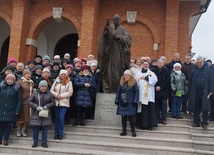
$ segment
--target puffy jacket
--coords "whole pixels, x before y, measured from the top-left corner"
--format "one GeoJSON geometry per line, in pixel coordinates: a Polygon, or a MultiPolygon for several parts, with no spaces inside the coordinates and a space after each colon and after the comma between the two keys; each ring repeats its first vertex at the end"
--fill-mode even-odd
{"type": "Polygon", "coordinates": [[[22,104],[22,97],[20,87],[20,86],[16,81],[14,84],[10,85],[7,84],[5,80],[0,83],[0,121],[15,121],[15,117],[16,119],[15,113],[20,113],[21,108],[22,104]]]}
{"type": "Polygon", "coordinates": [[[82,71],[76,76],[76,78],[74,80],[74,85],[77,90],[76,89],[75,96],[75,103],[77,106],[86,107],[92,107],[92,96],[90,92],[91,91],[95,89],[95,85],[96,85],[91,73],[88,74],[90,75],[85,76],[82,71]],[[85,83],[89,83],[90,85],[90,87],[85,87],[85,83]]]}
{"type": "MultiPolygon", "coordinates": [[[[172,92],[175,91],[173,92],[177,91],[181,91],[183,96],[185,93],[186,79],[184,74],[182,72],[180,75],[173,70],[172,69],[171,76],[171,86],[172,92]]],[[[173,93],[172,95],[174,95],[173,93]]]]}
{"type": "Polygon", "coordinates": [[[65,85],[62,84],[60,79],[58,76],[57,78],[53,84],[50,90],[53,95],[55,99],[56,106],[59,106],[70,107],[70,105],[69,100],[73,93],[73,88],[72,83],[68,77],[68,80],[67,80],[65,85]],[[59,96],[60,94],[62,99],[58,100],[57,98],[58,94],[59,96]]]}
{"type": "Polygon", "coordinates": [[[29,124],[33,126],[47,126],[52,124],[51,112],[50,109],[54,107],[54,105],[55,105],[53,96],[49,90],[48,89],[44,92],[39,91],[41,90],[36,91],[35,90],[31,96],[30,96],[28,104],[32,108],[32,112],[29,124]],[[49,114],[47,118],[39,117],[39,113],[36,109],[39,105],[38,94],[39,92],[40,102],[40,106],[42,107],[47,106],[48,110],[49,108],[49,114]]]}
{"type": "Polygon", "coordinates": [[[120,81],[120,85],[117,91],[116,97],[115,100],[115,104],[117,104],[118,105],[117,110],[117,115],[134,115],[136,114],[136,110],[137,104],[139,101],[139,88],[134,77],[132,75],[128,82],[125,82],[125,79],[123,75],[120,81]],[[128,104],[124,106],[121,106],[120,102],[120,94],[125,93],[127,92],[128,104]]]}

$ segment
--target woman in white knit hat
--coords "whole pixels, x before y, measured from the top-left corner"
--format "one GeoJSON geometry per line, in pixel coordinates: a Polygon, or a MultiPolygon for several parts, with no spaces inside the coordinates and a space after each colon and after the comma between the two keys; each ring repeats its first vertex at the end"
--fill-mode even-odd
{"type": "Polygon", "coordinates": [[[72,83],[67,75],[67,70],[62,69],[59,74],[59,75],[53,84],[50,91],[53,95],[55,99],[55,105],[54,109],[55,117],[55,135],[54,139],[58,139],[62,140],[63,139],[64,125],[64,117],[67,110],[70,105],[69,100],[73,93],[73,88],[72,83]]]}
{"type": "Polygon", "coordinates": [[[185,94],[185,89],[186,79],[184,74],[182,73],[181,68],[181,64],[179,63],[175,63],[173,66],[173,71],[172,69],[170,76],[171,74],[171,84],[172,96],[172,100],[171,105],[173,118],[178,119],[182,119],[182,117],[180,115],[180,111],[181,105],[183,101],[183,97],[185,94]]]}

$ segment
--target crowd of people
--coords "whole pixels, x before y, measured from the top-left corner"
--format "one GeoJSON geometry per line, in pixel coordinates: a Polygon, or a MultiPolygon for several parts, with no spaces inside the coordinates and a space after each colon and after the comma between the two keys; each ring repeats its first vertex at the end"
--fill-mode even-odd
{"type": "MultiPolygon", "coordinates": [[[[101,74],[98,62],[93,55],[88,55],[88,57],[83,59],[77,58],[71,61],[69,53],[66,53],[61,60],[60,55],[55,55],[53,60],[47,55],[43,56],[37,55],[25,65],[13,58],[9,59],[8,64],[0,74],[0,144],[7,146],[12,125],[17,128],[17,137],[23,136],[27,136],[27,130],[28,125],[33,126],[33,143],[32,147],[38,147],[38,135],[40,130],[42,130],[42,147],[47,148],[47,140],[48,128],[53,122],[55,125],[55,134],[54,139],[63,140],[64,126],[70,123],[70,119],[74,118],[73,126],[79,125],[86,126],[85,118],[93,119],[96,100],[96,93],[102,92],[101,74]],[[42,112],[47,113],[47,116],[41,116],[42,112]]],[[[214,68],[210,60],[205,61],[203,57],[198,57],[195,62],[191,61],[191,56],[186,54],[184,63],[181,63],[179,53],[174,53],[173,59],[170,63],[166,63],[166,56],[161,56],[158,60],[147,57],[136,58],[133,62],[131,59],[129,69],[126,70],[121,78],[118,90],[116,94],[115,103],[117,106],[117,115],[122,115],[122,129],[121,136],[126,136],[126,130],[127,118],[129,119],[133,138],[136,137],[135,127],[145,130],[151,130],[159,125],[157,123],[167,124],[167,108],[172,112],[172,117],[176,119],[183,119],[179,112],[194,114],[194,122],[193,127],[202,127],[207,130],[208,118],[214,122],[214,108],[212,102],[214,102],[213,97],[214,88],[212,79],[214,68]],[[203,117],[202,122],[199,116],[202,111],[203,117]]]]}

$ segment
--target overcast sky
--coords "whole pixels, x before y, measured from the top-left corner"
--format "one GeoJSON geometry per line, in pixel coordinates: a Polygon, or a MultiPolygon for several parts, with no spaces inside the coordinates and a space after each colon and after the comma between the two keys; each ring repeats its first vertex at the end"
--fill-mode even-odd
{"type": "Polygon", "coordinates": [[[214,19],[214,0],[212,0],[210,4],[206,13],[202,14],[202,15],[193,33],[192,38],[192,52],[197,54],[192,58],[195,58],[200,55],[201,56],[208,58],[206,59],[211,59],[213,62],[214,64],[214,19]]]}

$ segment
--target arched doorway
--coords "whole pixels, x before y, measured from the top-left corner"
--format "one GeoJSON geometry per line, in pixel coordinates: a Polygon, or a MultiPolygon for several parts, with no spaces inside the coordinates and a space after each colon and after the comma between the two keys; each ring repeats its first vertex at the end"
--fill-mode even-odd
{"type": "Polygon", "coordinates": [[[7,60],[9,47],[10,37],[8,37],[4,42],[1,49],[0,60],[1,60],[0,63],[0,72],[7,64],[7,60]]]}
{"type": "Polygon", "coordinates": [[[54,55],[60,55],[60,56],[62,59],[65,53],[69,53],[71,57],[71,61],[72,60],[76,57],[77,57],[77,48],[78,34],[69,34],[65,36],[60,39],[57,44],[54,51],[54,55]]]}

